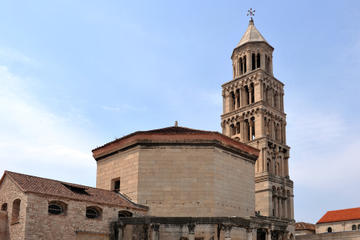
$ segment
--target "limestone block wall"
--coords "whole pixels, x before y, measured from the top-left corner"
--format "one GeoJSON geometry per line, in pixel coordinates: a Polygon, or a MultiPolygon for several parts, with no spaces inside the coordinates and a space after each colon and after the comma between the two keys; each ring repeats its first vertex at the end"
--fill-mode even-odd
{"type": "Polygon", "coordinates": [[[172,147],[151,148],[141,149],[140,153],[139,172],[139,190],[138,197],[139,203],[150,207],[149,215],[162,216],[249,216],[254,214],[254,164],[236,155],[215,147],[172,146],[172,147]]]}
{"type": "Polygon", "coordinates": [[[214,151],[214,167],[215,183],[214,187],[215,201],[215,208],[214,216],[237,216],[246,217],[254,215],[255,207],[255,192],[254,169],[254,164],[239,156],[232,154],[221,149],[215,148],[214,151]]]}
{"type": "Polygon", "coordinates": [[[2,206],[5,202],[7,205],[7,219],[9,239],[14,240],[21,240],[25,239],[25,230],[26,218],[27,198],[8,176],[5,176],[1,185],[0,186],[0,203],[2,206]],[[20,208],[18,221],[14,222],[12,221],[13,207],[13,203],[15,199],[20,199],[20,208]]]}
{"type": "Polygon", "coordinates": [[[214,147],[170,146],[166,147],[155,147],[141,148],[140,153],[139,171],[138,182],[139,186],[138,191],[138,203],[146,205],[150,207],[148,214],[156,216],[213,216],[215,204],[214,201],[214,182],[215,178],[214,159],[214,147]]]}
{"type": "Polygon", "coordinates": [[[97,162],[97,170],[96,187],[104,189],[111,190],[111,183],[112,179],[121,177],[120,180],[120,192],[126,194],[132,201],[137,202],[139,197],[137,196],[138,190],[138,171],[139,153],[138,148],[133,148],[133,149],[110,156],[97,162]]]}
{"type": "Polygon", "coordinates": [[[353,231],[352,228],[353,225],[357,226],[356,227],[356,231],[358,231],[360,235],[359,229],[358,226],[360,226],[360,220],[354,220],[352,221],[345,221],[329,223],[324,223],[316,224],[315,226],[316,232],[317,234],[322,233],[326,233],[328,232],[328,228],[330,227],[332,228],[332,232],[338,232],[353,231]]]}

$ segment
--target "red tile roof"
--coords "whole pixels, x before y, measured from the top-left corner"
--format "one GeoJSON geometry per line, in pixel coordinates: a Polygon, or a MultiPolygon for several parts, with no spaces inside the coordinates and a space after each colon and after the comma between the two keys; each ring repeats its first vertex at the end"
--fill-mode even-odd
{"type": "Polygon", "coordinates": [[[3,176],[0,181],[0,186],[3,181],[4,177],[7,176],[14,181],[23,192],[28,193],[42,194],[57,197],[90,202],[107,205],[124,207],[136,210],[145,210],[149,209],[145,206],[134,203],[121,194],[112,191],[96,188],[70,183],[63,182],[55,180],[43,178],[7,171],[6,170],[3,176]]]}
{"type": "Polygon", "coordinates": [[[360,220],[360,207],[358,208],[352,208],[339,210],[329,211],[317,222],[317,224],[322,223],[337,222],[341,221],[356,220],[360,220]]]}
{"type": "Polygon", "coordinates": [[[242,152],[252,158],[258,158],[259,150],[243,143],[237,141],[231,138],[217,132],[213,131],[206,131],[181,127],[168,127],[164,128],[146,131],[138,131],[115,140],[108,143],[100,147],[96,148],[92,150],[94,158],[96,159],[103,156],[113,152],[127,147],[142,141],[149,143],[191,143],[211,141],[215,141],[219,143],[224,146],[230,147],[242,152]]]}
{"type": "Polygon", "coordinates": [[[295,225],[295,230],[299,231],[300,230],[306,230],[315,231],[315,225],[310,223],[300,222],[296,222],[295,225]]]}

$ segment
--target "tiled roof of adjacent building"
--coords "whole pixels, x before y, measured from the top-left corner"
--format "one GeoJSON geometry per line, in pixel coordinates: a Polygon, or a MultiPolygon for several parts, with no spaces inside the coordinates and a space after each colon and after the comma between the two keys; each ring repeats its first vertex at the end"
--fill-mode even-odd
{"type": "Polygon", "coordinates": [[[115,140],[93,150],[92,150],[94,158],[98,160],[100,158],[114,152],[140,143],[144,143],[148,144],[153,143],[165,143],[184,144],[207,143],[217,143],[222,146],[232,148],[243,153],[256,160],[259,154],[259,150],[214,131],[205,131],[182,127],[174,126],[175,127],[170,127],[146,131],[138,131],[123,137],[115,140]]]}
{"type": "Polygon", "coordinates": [[[339,210],[329,211],[317,222],[317,224],[322,223],[326,223],[343,221],[354,220],[360,220],[360,207],[358,208],[352,208],[339,210]]]}
{"type": "Polygon", "coordinates": [[[25,193],[32,193],[64,198],[75,200],[91,202],[99,204],[103,204],[107,205],[116,206],[138,210],[147,210],[148,207],[140,205],[134,203],[128,199],[122,194],[107,190],[86,186],[70,183],[28,175],[7,171],[6,170],[3,176],[0,181],[0,185],[2,183],[5,176],[7,176],[14,181],[17,186],[25,193]]]}
{"type": "Polygon", "coordinates": [[[295,225],[295,230],[306,230],[315,231],[315,225],[310,223],[300,222],[296,222],[295,225]]]}

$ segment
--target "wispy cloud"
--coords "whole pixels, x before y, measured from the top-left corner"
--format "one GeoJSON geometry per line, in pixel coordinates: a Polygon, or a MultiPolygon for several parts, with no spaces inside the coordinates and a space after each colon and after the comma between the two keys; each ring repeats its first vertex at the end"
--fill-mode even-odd
{"type": "Polygon", "coordinates": [[[4,63],[19,63],[28,65],[35,66],[39,65],[39,62],[33,58],[31,58],[27,56],[19,51],[15,49],[10,48],[6,48],[2,47],[1,49],[0,47],[0,61],[4,63]]]}
{"type": "Polygon", "coordinates": [[[49,166],[62,166],[65,168],[75,168],[81,166],[89,167],[95,165],[88,147],[95,146],[90,137],[72,124],[73,120],[68,116],[65,118],[48,109],[46,105],[38,101],[25,87],[27,79],[22,78],[11,72],[7,66],[0,66],[0,110],[1,114],[0,121],[0,148],[1,158],[0,171],[7,169],[19,171],[30,172],[39,167],[49,166]],[[32,166],[32,169],[24,169],[30,166],[32,166]]]}
{"type": "Polygon", "coordinates": [[[127,104],[123,104],[115,106],[111,106],[105,105],[101,106],[102,109],[108,111],[119,112],[123,113],[130,112],[143,112],[147,110],[148,109],[144,106],[134,106],[127,104]]]}

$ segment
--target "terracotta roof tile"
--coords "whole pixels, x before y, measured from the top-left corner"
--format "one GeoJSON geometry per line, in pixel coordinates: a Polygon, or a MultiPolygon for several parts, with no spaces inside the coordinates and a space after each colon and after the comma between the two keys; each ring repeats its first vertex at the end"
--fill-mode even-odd
{"type": "Polygon", "coordinates": [[[308,230],[315,231],[315,225],[310,223],[300,222],[296,222],[295,225],[295,230],[308,230]]]}
{"type": "Polygon", "coordinates": [[[123,195],[112,191],[86,186],[49,179],[33,176],[18,173],[7,171],[6,170],[2,178],[3,179],[6,175],[9,177],[18,185],[23,192],[27,193],[31,193],[42,194],[65,198],[76,200],[85,201],[102,204],[125,207],[138,210],[145,210],[149,209],[145,206],[139,205],[132,202],[123,195]]]}
{"type": "Polygon", "coordinates": [[[220,143],[225,146],[231,147],[241,151],[255,158],[256,159],[259,153],[259,150],[248,145],[237,141],[220,133],[213,131],[206,131],[182,127],[168,127],[164,128],[146,131],[138,131],[115,140],[105,144],[92,150],[94,158],[97,159],[97,158],[107,154],[135,143],[142,140],[148,142],[176,142],[181,143],[185,142],[208,141],[216,141],[220,143]]]}
{"type": "Polygon", "coordinates": [[[356,220],[360,219],[360,207],[358,208],[352,208],[339,210],[329,211],[317,222],[317,224],[322,223],[337,222],[341,221],[356,220]]]}

